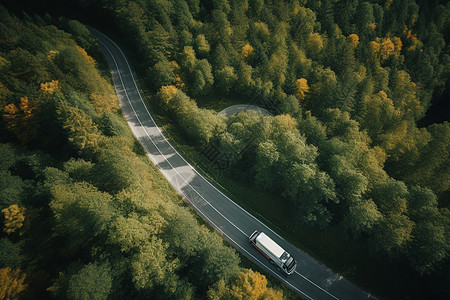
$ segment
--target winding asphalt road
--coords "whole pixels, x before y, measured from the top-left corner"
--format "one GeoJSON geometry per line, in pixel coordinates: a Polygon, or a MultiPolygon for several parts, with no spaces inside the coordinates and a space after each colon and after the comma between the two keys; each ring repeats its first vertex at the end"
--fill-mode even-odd
{"type": "Polygon", "coordinates": [[[204,178],[171,146],[155,123],[139,91],[128,63],[125,56],[121,50],[111,39],[94,29],[90,29],[93,35],[97,37],[100,49],[105,55],[111,70],[117,94],[119,98],[123,112],[133,132],[147,152],[150,159],[179,193],[192,205],[199,215],[213,226],[240,252],[295,291],[303,298],[308,299],[375,299],[375,298],[318,263],[306,254],[290,244],[264,224],[232,201],[204,178]],[[295,273],[287,278],[271,264],[255,249],[249,244],[248,237],[254,230],[263,231],[279,244],[299,262],[295,273]]]}

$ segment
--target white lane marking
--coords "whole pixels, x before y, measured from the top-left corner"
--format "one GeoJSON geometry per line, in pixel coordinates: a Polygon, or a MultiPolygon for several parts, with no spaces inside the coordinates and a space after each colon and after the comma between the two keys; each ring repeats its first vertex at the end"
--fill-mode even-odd
{"type": "MultiPolygon", "coordinates": [[[[165,156],[154,142],[143,125],[130,100],[119,70],[118,64],[109,48],[99,38],[99,40],[109,52],[117,68],[117,74],[119,77],[123,87],[127,99],[140,124],[155,147],[158,151],[177,174],[185,181],[188,186],[219,214],[226,220],[243,234],[248,237],[244,232],[220,212],[208,201],[188,182],[184,178],[171,163],[167,160],[165,156]]],[[[263,225],[283,240],[285,240],[274,232],[263,223],[250,214],[230,199],[219,190],[215,186],[211,184],[188,163],[167,140],[166,141],[169,145],[187,165],[189,165],[193,170],[216,190],[232,203],[239,207],[243,211],[263,225]]],[[[119,51],[122,55],[126,63],[132,77],[137,93],[149,116],[161,135],[163,136],[161,131],[154,121],[143,100],[138,89],[130,67],[126,58],[121,49],[108,37],[94,29],[97,32],[108,39],[119,51]]],[[[261,262],[252,255],[233,240],[225,233],[201,211],[197,208],[193,202],[189,201],[192,205],[220,231],[244,251],[264,266],[261,262]]],[[[309,282],[335,299],[339,300],[339,299],[318,285],[296,271],[294,272],[309,282]]],[[[309,298],[312,299],[276,273],[274,272],[266,266],[266,268],[276,275],[285,282],[309,298]]],[[[169,180],[169,177],[164,170],[160,169],[167,179],[169,180]]],[[[175,188],[189,200],[189,198],[177,187],[175,188]]],[[[147,149],[147,152],[152,160],[151,155],[147,149]]],[[[145,149],[145,145],[141,143],[145,149]]]]}

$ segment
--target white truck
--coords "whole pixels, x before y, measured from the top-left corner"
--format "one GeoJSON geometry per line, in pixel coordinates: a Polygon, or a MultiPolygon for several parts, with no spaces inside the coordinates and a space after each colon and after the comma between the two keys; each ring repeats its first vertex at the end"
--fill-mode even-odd
{"type": "Polygon", "coordinates": [[[275,242],[265,234],[262,232],[255,231],[250,235],[249,240],[250,244],[252,245],[283,272],[287,276],[293,274],[296,268],[297,264],[296,260],[287,252],[275,242]]]}

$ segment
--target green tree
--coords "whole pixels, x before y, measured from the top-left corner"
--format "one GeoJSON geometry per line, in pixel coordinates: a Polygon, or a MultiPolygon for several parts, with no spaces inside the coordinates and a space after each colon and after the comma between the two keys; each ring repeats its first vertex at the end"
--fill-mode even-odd
{"type": "Polygon", "coordinates": [[[386,183],[374,187],[370,194],[382,213],[383,217],[374,230],[374,239],[376,249],[393,257],[399,255],[400,251],[404,250],[407,245],[412,239],[412,231],[415,223],[408,217],[407,201],[406,199],[408,191],[406,185],[402,182],[397,181],[393,179],[389,179],[386,183]]]}
{"type": "Polygon", "coordinates": [[[297,13],[293,17],[291,21],[292,22],[291,33],[292,37],[301,40],[306,40],[304,39],[310,35],[313,31],[316,24],[316,15],[311,9],[301,6],[300,6],[297,13]]]}
{"type": "Polygon", "coordinates": [[[349,209],[348,214],[344,218],[343,223],[354,236],[358,236],[363,233],[369,233],[376,224],[382,219],[382,215],[379,211],[375,203],[370,199],[366,200],[362,200],[352,204],[349,209]]]}
{"type": "Polygon", "coordinates": [[[380,145],[384,134],[392,129],[399,121],[399,112],[395,108],[391,99],[389,99],[386,93],[381,90],[379,93],[366,97],[363,102],[364,107],[363,109],[364,113],[361,118],[360,123],[362,127],[368,130],[368,134],[376,144],[380,145]]]}
{"type": "Polygon", "coordinates": [[[14,148],[12,144],[1,144],[0,142],[0,170],[5,171],[9,169],[14,165],[18,158],[15,152],[14,148]]]}
{"type": "MultiPolygon", "coordinates": [[[[227,48],[231,43],[231,33],[232,31],[230,22],[228,20],[227,15],[223,10],[216,9],[211,12],[211,21],[208,25],[208,40],[211,44],[222,43],[223,46],[227,48]]],[[[217,0],[220,2],[221,0],[217,0]]],[[[226,1],[228,0],[223,0],[226,1]]]]}
{"type": "Polygon", "coordinates": [[[200,0],[186,0],[186,4],[187,3],[192,14],[195,16],[199,13],[200,9],[200,0]]]}
{"type": "Polygon", "coordinates": [[[287,70],[288,61],[287,52],[286,48],[281,47],[272,54],[269,60],[268,65],[268,73],[269,77],[273,83],[277,86],[282,86],[285,82],[287,70]]]}
{"type": "Polygon", "coordinates": [[[211,56],[212,56],[212,64],[215,68],[216,70],[221,69],[229,65],[230,57],[229,59],[229,54],[221,43],[218,43],[216,47],[214,48],[213,48],[211,56]]]}
{"type": "Polygon", "coordinates": [[[193,285],[199,288],[202,292],[206,292],[207,288],[212,285],[221,278],[227,282],[239,273],[239,259],[234,249],[225,246],[222,239],[217,235],[214,234],[205,227],[199,225],[193,217],[185,211],[179,211],[169,222],[166,234],[166,239],[169,243],[168,253],[176,253],[181,265],[185,266],[188,273],[186,276],[193,285]]]}
{"type": "Polygon", "coordinates": [[[198,60],[196,65],[195,70],[191,75],[194,76],[190,90],[195,95],[203,95],[208,93],[214,82],[214,78],[212,72],[212,68],[207,59],[198,60]]]}
{"type": "Polygon", "coordinates": [[[165,224],[164,219],[160,216],[154,213],[147,213],[147,216],[140,218],[136,216],[126,217],[119,216],[112,221],[109,237],[110,242],[119,245],[122,252],[130,252],[130,250],[143,247],[148,241],[150,237],[159,233],[161,229],[161,225],[165,224]]]}
{"type": "Polygon", "coordinates": [[[302,134],[304,134],[308,143],[314,145],[320,145],[324,143],[327,138],[326,127],[323,123],[319,121],[316,117],[312,115],[310,111],[307,111],[304,118],[300,119],[298,124],[299,130],[302,134]]]}
{"type": "Polygon", "coordinates": [[[251,89],[254,85],[255,82],[252,78],[252,74],[253,68],[244,62],[240,62],[240,63],[236,70],[238,78],[237,85],[238,90],[244,94],[244,95],[248,94],[251,89]]]}
{"type": "Polygon", "coordinates": [[[141,247],[139,252],[132,257],[131,267],[132,279],[137,290],[152,288],[156,286],[163,286],[168,277],[179,268],[179,263],[177,259],[169,261],[166,254],[168,245],[161,240],[155,237],[152,237],[141,247]]]}
{"type": "Polygon", "coordinates": [[[23,256],[21,254],[21,249],[22,243],[15,243],[11,242],[8,238],[5,237],[0,239],[0,268],[9,267],[15,269],[19,268],[23,260],[23,256]]]}
{"type": "Polygon", "coordinates": [[[0,207],[3,209],[13,204],[20,205],[22,201],[25,191],[26,185],[23,181],[19,176],[11,175],[11,173],[8,169],[7,171],[0,171],[0,207]]]}
{"type": "Polygon", "coordinates": [[[415,186],[411,188],[408,198],[408,204],[409,216],[416,224],[412,232],[412,240],[407,250],[408,255],[408,259],[413,267],[421,274],[429,274],[436,270],[449,255],[450,245],[449,233],[450,229],[450,224],[448,218],[449,213],[447,208],[439,209],[437,199],[431,190],[426,189],[415,186]]]}
{"type": "Polygon", "coordinates": [[[162,86],[174,84],[175,83],[176,75],[175,71],[176,67],[176,63],[170,62],[166,59],[165,59],[158,61],[154,66],[151,72],[152,74],[151,78],[153,86],[158,89],[162,86]]]}
{"type": "Polygon", "coordinates": [[[375,28],[372,26],[375,25],[375,18],[372,4],[368,2],[360,2],[357,8],[356,13],[357,18],[355,18],[355,27],[359,30],[359,34],[361,35],[370,34],[375,28]]]}
{"type": "Polygon", "coordinates": [[[351,0],[349,1],[337,2],[335,6],[334,17],[336,22],[343,31],[345,35],[354,32],[355,27],[352,22],[357,9],[358,5],[360,1],[356,0],[351,0]]]}
{"type": "Polygon", "coordinates": [[[146,50],[146,53],[144,53],[150,64],[154,64],[156,63],[165,57],[169,59],[173,59],[174,44],[175,37],[171,33],[169,29],[169,31],[164,28],[159,22],[155,22],[154,26],[152,26],[152,30],[146,32],[142,34],[143,42],[149,46],[142,48],[146,50]]]}
{"type": "Polygon", "coordinates": [[[416,184],[430,188],[439,196],[443,195],[450,187],[448,170],[449,166],[450,153],[449,149],[450,141],[450,124],[447,122],[439,124],[434,124],[428,127],[425,135],[422,128],[420,139],[424,139],[429,138],[429,140],[420,144],[418,150],[418,156],[404,155],[392,166],[392,173],[409,183],[416,184]],[[435,179],[440,177],[440,181],[435,179]]]}
{"type": "Polygon", "coordinates": [[[78,150],[80,154],[90,157],[98,150],[98,142],[100,138],[100,133],[97,127],[89,116],[83,111],[75,107],[73,107],[63,101],[59,101],[57,104],[57,115],[58,119],[68,135],[68,139],[76,150],[78,150]]]}
{"type": "Polygon", "coordinates": [[[15,77],[28,83],[34,83],[38,81],[42,82],[48,81],[48,74],[45,70],[40,63],[39,59],[37,58],[27,50],[21,48],[17,48],[9,52],[7,58],[10,62],[9,68],[9,72],[15,77]]]}
{"type": "Polygon", "coordinates": [[[319,115],[327,108],[334,107],[334,99],[336,94],[336,90],[338,82],[336,75],[331,69],[318,67],[319,68],[314,69],[313,74],[314,79],[310,81],[310,96],[306,104],[311,110],[314,114],[319,115]]]}
{"type": "Polygon", "coordinates": [[[294,163],[286,172],[285,179],[284,177],[286,188],[285,193],[289,195],[293,200],[292,201],[298,208],[299,214],[301,221],[322,227],[326,227],[331,220],[331,214],[326,205],[331,202],[338,202],[336,195],[334,182],[327,174],[318,170],[316,166],[303,164],[294,163]]]}
{"type": "Polygon", "coordinates": [[[271,141],[266,141],[258,145],[256,149],[256,157],[255,170],[257,170],[255,176],[255,181],[259,186],[263,186],[269,189],[273,189],[278,186],[274,183],[278,181],[273,179],[275,169],[280,157],[280,153],[279,153],[275,144],[271,141]]]}
{"type": "Polygon", "coordinates": [[[333,155],[328,161],[328,173],[333,179],[336,185],[336,188],[339,198],[346,203],[356,203],[360,201],[366,193],[368,189],[368,179],[360,172],[359,172],[348,158],[342,155],[333,155]]]}
{"type": "Polygon", "coordinates": [[[210,50],[210,46],[207,40],[206,39],[204,34],[198,34],[195,40],[196,51],[199,55],[204,57],[208,54],[210,50]]]}
{"type": "Polygon", "coordinates": [[[75,300],[94,299],[107,299],[112,286],[112,278],[111,269],[108,263],[104,263],[100,264],[96,263],[90,263],[82,268],[80,271],[70,277],[67,293],[67,298],[75,300]]]}
{"type": "Polygon", "coordinates": [[[80,182],[85,181],[91,182],[93,179],[93,168],[95,164],[89,161],[87,161],[83,159],[77,159],[71,158],[71,159],[64,163],[64,169],[70,176],[72,178],[75,180],[80,182]]]}
{"type": "MultiPolygon", "coordinates": [[[[187,2],[182,0],[175,0],[173,4],[176,8],[178,12],[174,15],[175,23],[178,27],[183,28],[191,28],[193,24],[194,20],[190,10],[187,2]]],[[[166,23],[170,22],[170,19],[167,15],[167,21],[166,23]]],[[[171,9],[172,8],[168,8],[167,10],[171,9]]],[[[166,25],[165,23],[166,27],[167,29],[167,23],[166,25]]],[[[169,4],[166,5],[169,6],[169,4]]],[[[169,3],[171,2],[166,2],[169,3]]]]}
{"type": "Polygon", "coordinates": [[[129,168],[135,164],[135,159],[124,154],[118,151],[111,150],[107,149],[98,154],[99,160],[95,165],[92,170],[94,177],[94,184],[104,191],[113,194],[134,185],[139,182],[140,177],[135,168],[129,168]]]}
{"type": "Polygon", "coordinates": [[[215,134],[223,131],[225,125],[223,116],[220,116],[209,110],[203,109],[199,109],[194,101],[188,98],[185,94],[180,91],[178,91],[176,95],[172,100],[179,123],[182,127],[185,133],[195,141],[200,144],[206,145],[215,134]]]}
{"type": "Polygon", "coordinates": [[[54,183],[48,182],[50,186],[51,200],[49,205],[56,222],[56,233],[66,239],[69,244],[69,248],[74,250],[86,247],[87,243],[94,238],[104,234],[114,213],[114,209],[112,203],[112,198],[109,194],[99,191],[96,187],[84,182],[79,182],[71,184],[63,184],[59,182],[54,183]]]}
{"type": "Polygon", "coordinates": [[[228,0],[213,0],[212,3],[212,4],[215,10],[216,9],[222,11],[227,14],[228,13],[230,12],[231,8],[229,3],[228,0]]]}
{"type": "Polygon", "coordinates": [[[66,27],[68,32],[72,33],[77,43],[83,48],[89,51],[96,51],[95,48],[97,45],[96,39],[92,36],[90,32],[83,24],[76,20],[66,20],[65,29],[66,27]]]}
{"type": "Polygon", "coordinates": [[[196,57],[196,54],[194,50],[191,46],[185,46],[184,49],[181,60],[182,67],[186,70],[186,74],[188,85],[190,92],[194,95],[199,95],[206,94],[212,86],[214,82],[214,78],[212,74],[212,68],[207,59],[202,59],[198,60],[196,57]]]}
{"type": "Polygon", "coordinates": [[[225,67],[217,71],[215,77],[216,81],[216,85],[219,90],[225,92],[223,93],[228,93],[229,91],[233,89],[237,79],[237,75],[236,75],[233,67],[229,66],[225,66],[225,67]]]}
{"type": "Polygon", "coordinates": [[[129,130],[124,124],[120,118],[118,114],[107,111],[104,111],[97,122],[99,126],[99,128],[103,134],[104,135],[108,137],[121,136],[125,136],[129,135],[129,130]]]}

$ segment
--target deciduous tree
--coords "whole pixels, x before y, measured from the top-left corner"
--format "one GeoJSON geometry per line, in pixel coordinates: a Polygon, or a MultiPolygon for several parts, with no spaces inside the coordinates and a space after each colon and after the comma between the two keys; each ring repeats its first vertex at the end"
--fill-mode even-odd
{"type": "Polygon", "coordinates": [[[4,221],[3,231],[9,235],[10,234],[15,232],[20,229],[23,225],[25,218],[25,208],[23,207],[19,207],[18,205],[14,204],[2,210],[4,221]]]}
{"type": "Polygon", "coordinates": [[[94,299],[98,300],[107,299],[112,287],[112,276],[110,267],[108,263],[104,263],[100,264],[96,263],[90,263],[82,268],[80,271],[70,277],[67,293],[68,299],[75,300],[94,299]]]}
{"type": "Polygon", "coordinates": [[[304,99],[305,99],[307,93],[309,93],[309,87],[306,79],[304,78],[300,78],[295,82],[296,90],[295,97],[300,101],[304,99]]]}
{"type": "Polygon", "coordinates": [[[24,283],[26,276],[25,274],[21,273],[20,269],[12,270],[8,267],[0,269],[0,299],[10,299],[14,300],[19,298],[21,294],[26,288],[27,284],[24,283]]]}

